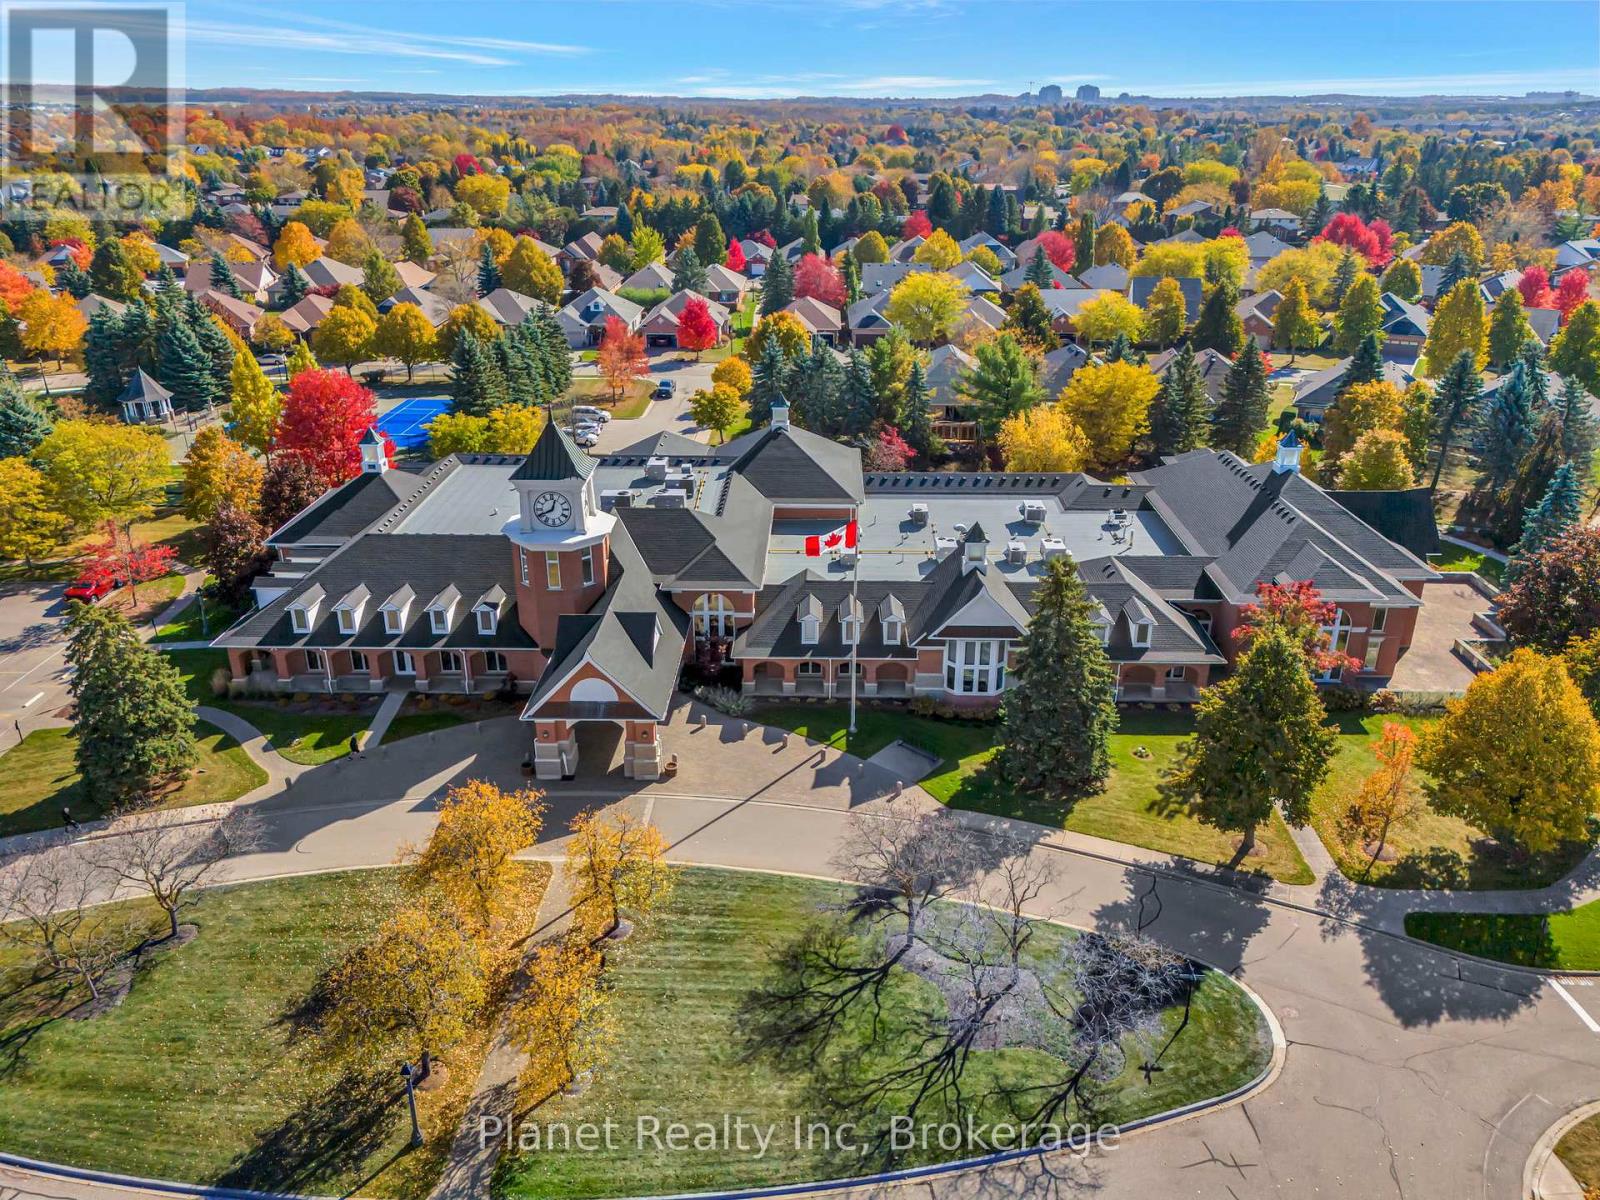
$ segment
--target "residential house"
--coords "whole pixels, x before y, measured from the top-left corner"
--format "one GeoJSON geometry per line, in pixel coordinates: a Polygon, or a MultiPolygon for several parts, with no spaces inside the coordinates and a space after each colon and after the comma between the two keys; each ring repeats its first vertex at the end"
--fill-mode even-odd
{"type": "Polygon", "coordinates": [[[1108,262],[1078,272],[1074,277],[1080,287],[1096,290],[1104,290],[1126,292],[1129,286],[1131,275],[1127,268],[1117,263],[1108,262]]]}
{"type": "Polygon", "coordinates": [[[728,309],[719,303],[693,291],[679,291],[657,304],[641,319],[638,330],[645,337],[647,348],[679,348],[679,327],[684,308],[690,299],[699,299],[706,303],[707,311],[717,328],[719,343],[727,338],[731,331],[731,315],[728,309]]]}
{"type": "Polygon", "coordinates": [[[521,325],[540,303],[534,298],[502,286],[477,300],[477,306],[487,313],[502,327],[512,327],[521,325]]]}
{"type": "Polygon", "coordinates": [[[563,272],[569,274],[574,266],[581,261],[596,263],[603,240],[597,232],[591,231],[567,243],[555,256],[556,262],[563,272]]]}
{"type": "Polygon", "coordinates": [[[968,290],[970,294],[997,297],[1001,294],[1001,287],[994,279],[974,263],[964,261],[949,269],[946,273],[960,281],[968,290]]]}
{"type": "Polygon", "coordinates": [[[1072,375],[1078,368],[1088,363],[1090,357],[1085,347],[1069,342],[1045,353],[1040,360],[1038,375],[1039,384],[1048,400],[1056,399],[1069,382],[1072,375]]]}
{"type": "Polygon", "coordinates": [[[919,235],[899,241],[889,247],[889,262],[908,264],[913,261],[916,252],[927,239],[924,235],[919,235]]]}
{"type": "Polygon", "coordinates": [[[819,342],[829,346],[839,345],[844,339],[844,314],[838,309],[824,303],[814,297],[801,297],[782,309],[796,317],[815,343],[819,342]]]}
{"type": "Polygon", "coordinates": [[[765,272],[767,266],[772,260],[773,248],[751,239],[740,239],[739,244],[746,263],[745,273],[752,278],[760,278],[765,272]]]}
{"type": "Polygon", "coordinates": [[[1254,339],[1259,349],[1265,352],[1272,348],[1274,317],[1283,295],[1274,288],[1241,298],[1235,305],[1235,312],[1239,315],[1246,335],[1254,339]]]}
{"type": "Polygon", "coordinates": [[[1523,313],[1535,335],[1544,346],[1548,347],[1551,341],[1559,330],[1561,313],[1557,308],[1523,308],[1523,313]]]}
{"type": "Polygon", "coordinates": [[[266,313],[263,308],[246,300],[241,300],[219,291],[211,290],[199,294],[199,302],[210,311],[216,314],[241,338],[248,342],[253,339],[257,324],[266,313]]]}
{"type": "Polygon", "coordinates": [[[752,285],[747,277],[720,264],[712,264],[706,268],[707,286],[706,293],[709,298],[734,310],[738,308],[752,285]]]}
{"type": "Polygon", "coordinates": [[[1431,325],[1431,314],[1421,306],[1404,300],[1391,293],[1384,293],[1381,298],[1385,313],[1381,327],[1384,337],[1381,353],[1386,360],[1407,364],[1415,363],[1420,356],[1431,325]]]}
{"type": "Polygon", "coordinates": [[[285,325],[294,333],[303,338],[308,338],[325,319],[333,306],[333,298],[313,293],[304,297],[294,305],[278,314],[285,325]]]}
{"type": "Polygon", "coordinates": [[[846,308],[845,320],[849,339],[853,347],[864,348],[891,332],[893,326],[884,313],[890,294],[886,289],[866,296],[846,308]]]}
{"type": "MultiPolygon", "coordinates": [[[[1045,293],[1054,290],[1082,290],[1083,286],[1078,280],[1052,263],[1047,263],[1048,273],[1048,281],[1040,290],[1045,293]]],[[[1007,294],[1013,293],[1029,282],[1028,273],[1031,268],[1031,259],[1003,273],[998,282],[1003,292],[1007,294]]]]}
{"type": "Polygon", "coordinates": [[[423,266],[406,260],[400,260],[392,264],[403,286],[408,289],[425,289],[437,278],[437,274],[423,266]]]}
{"type": "Polygon", "coordinates": [[[561,326],[571,349],[580,349],[598,345],[602,339],[607,319],[615,316],[631,330],[636,330],[643,315],[643,308],[607,290],[592,287],[575,298],[556,313],[556,320],[561,326]]]}
{"type": "Polygon", "coordinates": [[[365,274],[362,268],[352,266],[323,255],[300,268],[313,288],[337,288],[345,285],[359,287],[364,280],[365,274]]]}
{"type": "Polygon", "coordinates": [[[1570,267],[1588,268],[1600,265],[1600,239],[1590,238],[1570,240],[1556,246],[1556,268],[1552,275],[1558,275],[1570,267]]]}
{"type": "Polygon", "coordinates": [[[453,306],[440,295],[422,288],[408,286],[395,294],[391,299],[378,307],[385,313],[396,304],[409,303],[417,306],[436,329],[442,326],[448,318],[453,306]]]}
{"type": "MultiPolygon", "coordinates": [[[[1351,360],[1347,356],[1329,367],[1305,377],[1296,384],[1294,400],[1296,415],[1302,420],[1319,424],[1336,399],[1351,360]]],[[[1406,364],[1387,359],[1382,366],[1382,379],[1404,390],[1414,381],[1415,376],[1406,364]]]]}
{"type": "Polygon", "coordinates": [[[1101,297],[1116,294],[1107,290],[1079,288],[1073,289],[1053,288],[1041,290],[1041,300],[1051,315],[1052,326],[1059,335],[1070,340],[1076,340],[1075,319],[1085,305],[1101,297]]]}
{"type": "MultiPolygon", "coordinates": [[[[1230,359],[1214,349],[1208,347],[1194,352],[1195,362],[1205,389],[1213,407],[1220,401],[1228,372],[1232,364],[1230,359]]],[[[1163,378],[1178,353],[1174,347],[1150,356],[1148,363],[1149,369],[1158,379],[1163,378]]]]}
{"type": "MultiPolygon", "coordinates": [[[[1204,281],[1195,277],[1177,277],[1175,279],[1185,304],[1186,322],[1192,324],[1198,316],[1204,300],[1204,281]]],[[[1161,281],[1161,277],[1137,276],[1129,280],[1128,296],[1133,303],[1142,309],[1148,308],[1150,296],[1161,281]]]]}
{"type": "Polygon", "coordinates": [[[862,296],[872,296],[882,292],[887,292],[912,273],[933,271],[932,267],[927,264],[890,262],[886,263],[869,263],[862,266],[860,286],[862,296]]]}
{"type": "Polygon", "coordinates": [[[1254,229],[1269,231],[1282,236],[1294,236],[1299,234],[1303,226],[1302,218],[1291,212],[1278,208],[1268,208],[1250,211],[1249,220],[1254,229]]]}
{"type": "Polygon", "coordinates": [[[958,245],[964,256],[969,255],[979,247],[987,248],[998,258],[1003,272],[1019,264],[1018,255],[1004,244],[985,231],[980,231],[960,241],[958,245]]]}
{"type": "Polygon", "coordinates": [[[663,263],[658,262],[647,264],[621,281],[621,288],[646,291],[665,290],[670,292],[674,285],[674,272],[663,263]]]}
{"type": "Polygon", "coordinates": [[[1253,269],[1258,269],[1265,265],[1278,255],[1292,248],[1273,233],[1265,230],[1260,230],[1244,238],[1249,258],[1249,266],[1253,269]]]}

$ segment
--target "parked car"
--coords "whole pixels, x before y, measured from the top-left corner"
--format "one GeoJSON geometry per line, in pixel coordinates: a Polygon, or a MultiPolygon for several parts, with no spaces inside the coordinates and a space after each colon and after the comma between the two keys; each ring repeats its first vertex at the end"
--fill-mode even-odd
{"type": "Polygon", "coordinates": [[[599,439],[598,430],[580,430],[574,436],[573,441],[581,448],[587,449],[596,446],[599,439]]]}
{"type": "Polygon", "coordinates": [[[581,424],[587,421],[596,422],[602,425],[612,420],[612,416],[610,412],[597,407],[583,405],[585,406],[576,406],[571,410],[575,420],[581,424]]]}
{"type": "Polygon", "coordinates": [[[119,578],[101,578],[94,579],[79,579],[67,588],[64,594],[67,599],[93,603],[117,590],[125,585],[125,581],[119,578]]]}
{"type": "Polygon", "coordinates": [[[662,379],[658,383],[653,394],[653,399],[670,399],[675,395],[676,387],[675,379],[662,379]]]}

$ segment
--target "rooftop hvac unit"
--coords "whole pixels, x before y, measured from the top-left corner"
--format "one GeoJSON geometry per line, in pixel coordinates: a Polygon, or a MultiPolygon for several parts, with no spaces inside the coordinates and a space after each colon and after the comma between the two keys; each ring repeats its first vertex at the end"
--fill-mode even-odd
{"type": "Polygon", "coordinates": [[[1020,505],[1024,521],[1035,524],[1042,523],[1045,519],[1047,511],[1046,507],[1041,501],[1028,501],[1020,505]]]}
{"type": "Polygon", "coordinates": [[[929,509],[927,504],[918,502],[911,505],[908,514],[909,521],[918,526],[927,526],[929,519],[929,509]]]}
{"type": "Polygon", "coordinates": [[[675,490],[665,490],[655,494],[651,499],[651,506],[658,508],[685,508],[685,497],[682,492],[675,490]]]}
{"type": "Polygon", "coordinates": [[[1041,543],[1042,558],[1048,560],[1066,555],[1066,545],[1064,541],[1058,538],[1044,538],[1041,543]]]}
{"type": "Polygon", "coordinates": [[[667,476],[668,470],[668,459],[663,456],[655,456],[647,459],[646,466],[646,473],[648,478],[658,481],[664,480],[667,476]]]}
{"type": "Polygon", "coordinates": [[[1008,564],[1021,566],[1026,562],[1026,544],[1020,540],[1011,540],[1006,543],[1005,558],[1008,564]]]}
{"type": "Polygon", "coordinates": [[[603,511],[611,511],[615,509],[632,507],[639,493],[633,489],[604,489],[600,495],[600,502],[603,511]]]}
{"type": "Polygon", "coordinates": [[[937,557],[941,559],[945,557],[956,549],[957,545],[956,539],[945,536],[935,536],[935,552],[937,557]]]}

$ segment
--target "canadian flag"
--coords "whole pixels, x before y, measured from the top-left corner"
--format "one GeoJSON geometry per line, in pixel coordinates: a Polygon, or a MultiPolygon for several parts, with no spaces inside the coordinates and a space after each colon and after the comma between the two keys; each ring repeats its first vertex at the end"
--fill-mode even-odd
{"type": "Polygon", "coordinates": [[[852,521],[826,534],[810,536],[805,539],[805,555],[809,557],[820,557],[826,552],[847,548],[853,549],[857,546],[858,532],[857,522],[852,521]]]}

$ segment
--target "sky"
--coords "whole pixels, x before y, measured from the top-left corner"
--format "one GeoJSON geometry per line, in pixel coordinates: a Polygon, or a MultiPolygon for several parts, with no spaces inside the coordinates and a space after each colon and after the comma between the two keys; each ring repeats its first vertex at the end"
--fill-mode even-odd
{"type": "MultiPolygon", "coordinates": [[[[1092,82],[1106,93],[1199,96],[1341,92],[1379,95],[1506,94],[1571,88],[1600,94],[1600,5],[1591,0],[1345,0],[1341,2],[1221,0],[1075,2],[1068,0],[550,0],[190,0],[184,7],[187,85],[523,96],[573,92],[748,98],[805,96],[926,97],[1023,92],[1054,81],[1068,90],[1092,82]]],[[[36,61],[39,75],[54,83],[66,80],[45,49],[36,61]]]]}

